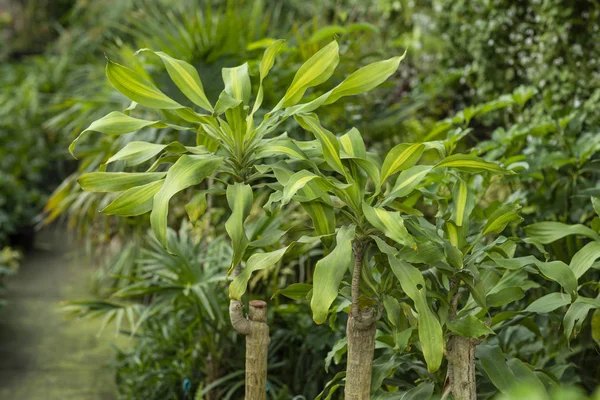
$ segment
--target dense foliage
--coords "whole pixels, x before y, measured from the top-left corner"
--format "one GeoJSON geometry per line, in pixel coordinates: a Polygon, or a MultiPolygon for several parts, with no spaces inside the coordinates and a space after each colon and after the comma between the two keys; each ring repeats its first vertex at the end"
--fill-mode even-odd
{"type": "MultiPolygon", "coordinates": [[[[104,256],[95,278],[96,300],[72,300],[67,307],[77,316],[102,318],[118,332],[137,338],[132,349],[120,349],[114,362],[121,398],[163,399],[189,397],[212,399],[241,398],[244,388],[243,336],[232,330],[228,315],[229,299],[268,299],[271,335],[268,381],[270,399],[340,398],[345,387],[349,344],[345,326],[363,310],[373,310],[375,335],[371,392],[374,399],[440,397],[451,391],[458,359],[451,349],[473,346],[479,399],[502,393],[503,398],[582,398],[596,390],[598,376],[600,233],[600,85],[599,2],[592,0],[381,1],[305,2],[63,1],[45,17],[32,8],[1,19],[12,45],[0,47],[2,91],[0,95],[0,249],[8,244],[23,245],[18,236],[37,224],[64,222],[79,233],[90,251],[104,256]],[[327,104],[326,99],[354,70],[405,53],[405,59],[370,86],[367,74],[359,82],[374,90],[327,104]],[[302,65],[327,52],[333,58],[333,46],[341,61],[320,71],[314,82],[290,94],[302,65]],[[161,190],[165,177],[205,159],[176,190],[161,190]],[[148,86],[154,98],[142,97],[126,85],[132,80],[148,86]],[[135,180],[123,184],[105,174],[127,171],[135,180]],[[63,28],[54,32],[43,20],[55,20],[63,28]],[[78,137],[71,149],[79,161],[70,158],[66,147],[78,137]],[[264,128],[254,141],[253,129],[264,128]]],[[[16,271],[18,254],[7,247],[0,254],[0,281],[16,271]]]]}

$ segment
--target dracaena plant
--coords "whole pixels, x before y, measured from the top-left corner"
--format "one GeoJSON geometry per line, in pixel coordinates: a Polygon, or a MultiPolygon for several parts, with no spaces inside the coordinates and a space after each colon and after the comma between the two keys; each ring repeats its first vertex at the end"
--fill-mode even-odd
{"type": "MultiPolygon", "coordinates": [[[[163,128],[172,131],[189,130],[196,133],[196,145],[187,145],[175,141],[168,143],[130,142],[106,161],[102,171],[83,175],[79,181],[84,190],[99,192],[121,192],[102,212],[123,216],[136,216],[149,212],[152,231],[162,245],[168,247],[166,237],[170,199],[180,192],[207,182],[186,207],[189,214],[195,219],[207,209],[206,196],[225,195],[231,213],[224,227],[232,242],[233,253],[230,271],[235,276],[229,288],[231,301],[230,316],[234,329],[247,337],[246,399],[264,399],[266,394],[266,351],[269,335],[264,301],[251,302],[249,318],[244,317],[241,300],[253,271],[266,268],[279,262],[291,245],[269,252],[262,251],[262,241],[250,242],[244,225],[254,202],[255,192],[261,191],[270,178],[268,171],[260,166],[281,158],[299,159],[312,164],[309,156],[284,133],[274,136],[280,124],[290,117],[308,113],[336,101],[342,97],[363,93],[379,85],[397,70],[402,57],[396,57],[368,65],[351,74],[332,89],[311,101],[300,103],[308,89],[326,82],[332,76],[339,61],[339,47],[335,40],[317,52],[298,69],[291,84],[273,109],[260,112],[262,119],[257,118],[263,99],[263,82],[272,68],[277,54],[284,44],[282,40],[273,42],[265,51],[258,69],[258,87],[253,98],[251,78],[248,64],[222,69],[224,88],[214,106],[205,95],[199,73],[194,67],[165,53],[142,49],[139,53],[154,55],[162,61],[171,80],[191,104],[185,105],[174,100],[133,70],[109,60],[106,69],[107,76],[113,86],[132,101],[132,105],[123,113],[115,111],[91,124],[82,134],[91,131],[112,135],[121,135],[148,127],[163,128]],[[150,120],[131,117],[139,106],[156,112],[156,119],[150,120]],[[144,172],[105,171],[120,166],[137,167],[153,161],[144,172]]],[[[79,136],[69,147],[74,154],[79,136]]]]}
{"type": "Polygon", "coordinates": [[[427,286],[421,271],[401,258],[405,255],[416,255],[427,251],[430,239],[428,229],[431,224],[424,219],[416,219],[419,212],[410,206],[421,194],[420,187],[441,180],[450,170],[485,171],[509,173],[500,166],[470,155],[456,154],[447,156],[454,148],[459,137],[454,136],[445,141],[396,145],[387,155],[381,164],[376,155],[367,151],[360,133],[354,128],[340,137],[325,129],[314,114],[299,114],[294,117],[303,128],[315,136],[317,141],[301,144],[305,148],[321,148],[321,158],[313,158],[307,170],[295,172],[284,163],[270,165],[280,185],[280,191],[273,194],[268,206],[278,203],[283,206],[292,200],[299,201],[313,221],[315,232],[329,248],[326,256],[317,262],[314,273],[311,306],[315,322],[323,323],[340,291],[340,286],[347,271],[351,270],[350,291],[343,287],[340,293],[348,295],[350,308],[347,327],[348,358],[345,385],[345,399],[368,399],[382,382],[371,382],[376,326],[384,309],[384,300],[393,286],[411,300],[418,315],[418,334],[423,355],[431,372],[437,371],[442,363],[444,349],[442,327],[427,295],[427,286]],[[422,158],[430,161],[417,165],[422,158]],[[406,228],[413,224],[413,233],[406,228]]]}

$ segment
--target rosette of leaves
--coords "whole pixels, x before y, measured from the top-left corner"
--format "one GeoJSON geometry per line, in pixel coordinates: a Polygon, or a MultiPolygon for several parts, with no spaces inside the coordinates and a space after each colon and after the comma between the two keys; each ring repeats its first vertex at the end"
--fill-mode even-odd
{"type": "MultiPolygon", "coordinates": [[[[214,105],[207,99],[198,71],[188,63],[171,57],[165,53],[143,49],[138,51],[156,56],[162,61],[170,78],[185,97],[185,102],[175,101],[134,70],[109,60],[106,69],[107,76],[113,86],[133,102],[125,112],[114,111],[94,122],[83,133],[94,131],[109,135],[121,135],[149,127],[196,133],[196,143],[191,145],[174,141],[168,144],[136,141],[129,143],[110,158],[100,171],[83,175],[79,180],[82,189],[93,192],[118,192],[116,199],[103,209],[104,213],[122,216],[136,216],[150,212],[150,221],[153,233],[160,243],[168,248],[166,237],[170,199],[186,189],[204,185],[194,196],[186,208],[191,219],[197,220],[208,208],[207,196],[225,196],[230,213],[224,228],[232,241],[233,255],[230,269],[235,277],[229,288],[231,303],[230,317],[235,330],[249,336],[254,324],[243,316],[241,298],[247,290],[247,284],[253,271],[267,268],[279,262],[292,244],[264,253],[265,243],[279,240],[281,233],[255,242],[249,240],[244,223],[253,205],[256,192],[263,190],[271,175],[264,166],[276,162],[278,158],[298,160],[315,165],[309,154],[284,133],[276,134],[278,127],[290,117],[306,115],[343,97],[359,94],[375,88],[396,71],[403,57],[396,57],[370,64],[354,72],[332,89],[309,102],[300,103],[308,89],[326,82],[332,75],[339,62],[339,46],[335,40],[317,52],[298,69],[291,84],[275,107],[267,112],[262,120],[255,117],[263,101],[263,82],[273,67],[277,53],[285,43],[281,40],[273,42],[265,51],[258,69],[258,87],[253,96],[250,70],[247,63],[222,70],[224,88],[214,105]],[[136,118],[131,115],[138,107],[154,111],[157,117],[151,120],[136,118]],[[139,167],[149,165],[143,172],[123,172],[122,168],[139,167]]],[[[266,371],[253,371],[262,383],[266,371]]],[[[81,134],[68,148],[73,154],[81,134]]]]}

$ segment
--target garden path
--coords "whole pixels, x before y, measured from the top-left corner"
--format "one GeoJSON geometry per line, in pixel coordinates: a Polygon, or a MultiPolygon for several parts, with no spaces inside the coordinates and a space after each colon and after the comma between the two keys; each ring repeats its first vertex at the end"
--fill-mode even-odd
{"type": "Polygon", "coordinates": [[[93,269],[87,260],[78,255],[67,235],[60,231],[44,232],[36,242],[36,249],[25,256],[18,274],[7,282],[6,305],[0,312],[0,400],[113,400],[117,398],[114,382],[114,375],[108,364],[115,354],[110,342],[116,339],[112,334],[97,335],[100,321],[66,319],[59,303],[64,300],[71,300],[89,297],[89,283],[93,269]]]}

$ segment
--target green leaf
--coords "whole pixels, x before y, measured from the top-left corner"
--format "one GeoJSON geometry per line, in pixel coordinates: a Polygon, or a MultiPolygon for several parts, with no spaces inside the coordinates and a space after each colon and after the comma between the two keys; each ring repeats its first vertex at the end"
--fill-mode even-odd
{"type": "Polygon", "coordinates": [[[416,187],[417,187],[422,183],[428,173],[432,168],[432,166],[422,165],[417,165],[402,171],[399,175],[394,186],[391,190],[389,194],[386,195],[386,200],[398,197],[404,197],[410,195],[416,187]]]}
{"type": "Polygon", "coordinates": [[[470,215],[475,205],[475,197],[466,182],[460,179],[455,185],[453,191],[453,199],[454,201],[452,211],[452,217],[457,227],[462,227],[470,215]]]}
{"type": "Polygon", "coordinates": [[[595,241],[589,243],[579,250],[572,258],[569,266],[572,271],[577,279],[581,277],[585,272],[587,272],[592,265],[600,256],[600,242],[595,241]]]}
{"type": "Polygon", "coordinates": [[[335,212],[333,207],[320,201],[312,201],[310,202],[304,202],[300,204],[304,210],[309,216],[313,222],[314,229],[317,235],[326,235],[335,233],[336,221],[335,212]]]}
{"type": "Polygon", "coordinates": [[[168,171],[163,185],[159,191],[154,197],[153,207],[150,219],[152,230],[157,239],[163,246],[167,247],[167,227],[168,207],[170,199],[179,192],[191,186],[199,184],[208,176],[220,165],[222,158],[209,155],[183,155],[174,163],[168,171]]]}
{"type": "Polygon", "coordinates": [[[184,61],[173,58],[165,53],[160,51],[156,52],[149,49],[142,49],[137,52],[149,51],[160,57],[167,70],[170,77],[183,94],[191,101],[198,106],[212,113],[213,109],[205,94],[201,80],[197,71],[192,65],[184,61]]]}
{"type": "Polygon", "coordinates": [[[164,172],[150,173],[136,173],[114,172],[93,172],[82,175],[78,180],[83,190],[93,192],[120,192],[134,187],[143,185],[160,180],[165,177],[166,173],[164,172]]]}
{"type": "MultiPolygon", "coordinates": [[[[288,204],[296,193],[303,188],[310,182],[314,180],[323,180],[323,179],[309,171],[305,170],[302,170],[292,175],[284,186],[283,191],[283,195],[281,199],[281,206],[288,204]]],[[[315,198],[310,198],[308,199],[312,200],[315,198]]]]}
{"type": "Polygon", "coordinates": [[[347,133],[343,135],[339,138],[339,142],[344,152],[354,158],[367,159],[367,154],[365,145],[361,133],[355,128],[351,128],[347,133]]]}
{"type": "Polygon", "coordinates": [[[422,143],[416,143],[414,144],[400,144],[394,147],[387,155],[383,163],[381,173],[381,185],[383,186],[387,178],[399,171],[408,169],[416,164],[419,160],[424,151],[425,147],[422,143]]]}
{"type": "Polygon", "coordinates": [[[253,203],[253,195],[252,188],[248,185],[240,183],[236,183],[227,187],[226,195],[228,204],[232,212],[229,218],[225,224],[225,228],[232,242],[233,252],[232,267],[236,266],[241,260],[248,245],[248,239],[245,232],[244,226],[244,222],[249,213],[253,203]]]}
{"type": "Polygon", "coordinates": [[[406,54],[405,52],[403,55],[391,58],[387,60],[378,61],[361,68],[351,74],[340,84],[333,89],[324,104],[325,105],[332,104],[342,97],[361,94],[371,90],[378,86],[388,79],[391,75],[395,73],[406,54]]]}
{"type": "Polygon", "coordinates": [[[93,122],[90,126],[80,133],[74,141],[69,145],[69,151],[74,157],[74,150],[77,143],[85,133],[93,131],[111,135],[120,135],[133,132],[149,126],[157,128],[163,128],[170,127],[179,130],[184,130],[189,128],[167,124],[157,120],[150,121],[131,117],[119,112],[112,112],[93,122]]]}
{"type": "Polygon", "coordinates": [[[445,167],[458,169],[467,172],[474,173],[489,172],[495,174],[514,174],[514,172],[505,169],[496,163],[488,162],[478,157],[470,155],[460,154],[455,154],[440,161],[434,168],[441,168],[445,167]]]}
{"type": "Polygon", "coordinates": [[[336,247],[326,256],[317,262],[314,273],[313,280],[313,294],[310,305],[313,312],[313,319],[317,324],[321,324],[326,320],[329,308],[338,295],[338,289],[341,282],[352,261],[352,241],[355,235],[355,226],[344,226],[340,228],[336,237],[336,247]]]}
{"type": "Polygon", "coordinates": [[[107,160],[107,164],[113,162],[121,160],[124,161],[126,166],[135,166],[144,163],[157,155],[163,151],[170,151],[176,153],[183,153],[187,151],[185,147],[177,142],[173,142],[170,144],[160,144],[138,141],[129,142],[129,143],[114,155],[107,160]]]}
{"type": "Polygon", "coordinates": [[[591,201],[594,209],[597,215],[600,217],[600,198],[598,197],[591,197],[591,201]]]}
{"type": "Polygon", "coordinates": [[[333,41],[321,49],[305,62],[299,69],[295,75],[292,83],[281,101],[273,111],[275,111],[282,107],[288,107],[298,103],[301,99],[308,88],[316,86],[328,80],[333,73],[339,62],[339,47],[337,41],[333,41]]]}
{"type": "Polygon", "coordinates": [[[486,304],[490,307],[500,307],[513,302],[519,300],[524,297],[525,294],[522,288],[518,287],[507,287],[496,292],[488,294],[486,298],[486,304]]]}
{"type": "Polygon", "coordinates": [[[478,346],[476,353],[477,358],[479,359],[484,370],[496,388],[498,388],[501,392],[505,392],[515,383],[517,379],[514,374],[508,366],[504,355],[498,346],[478,346]]]}
{"type": "Polygon", "coordinates": [[[472,338],[478,338],[486,335],[495,334],[493,330],[491,329],[480,320],[473,315],[468,315],[462,318],[449,321],[446,324],[449,330],[463,337],[472,338]]]}
{"type": "Polygon", "coordinates": [[[571,305],[565,314],[563,320],[563,331],[566,338],[570,338],[573,332],[577,334],[580,330],[584,320],[586,319],[590,310],[599,308],[600,304],[595,304],[594,299],[589,299],[581,297],[578,297],[576,301],[571,305]]]}
{"type": "Polygon", "coordinates": [[[580,224],[570,225],[559,222],[553,222],[550,221],[546,222],[541,222],[530,225],[524,228],[527,238],[543,244],[547,244],[555,241],[570,235],[581,235],[596,240],[600,240],[596,232],[585,226],[580,224]]]}
{"type": "Polygon", "coordinates": [[[404,221],[400,213],[401,212],[390,212],[384,209],[371,207],[364,201],[362,207],[365,216],[369,223],[388,237],[400,244],[416,249],[416,244],[413,238],[404,226],[404,221]]]}
{"type": "Polygon", "coordinates": [[[214,113],[216,115],[221,115],[230,109],[234,109],[244,102],[241,101],[243,100],[239,100],[232,97],[224,91],[220,94],[215,106],[214,113]]]}
{"type": "Polygon", "coordinates": [[[546,313],[551,312],[559,308],[571,303],[570,296],[566,295],[562,293],[550,293],[538,299],[533,302],[524,310],[525,312],[542,313],[546,313]]]}
{"type": "Polygon", "coordinates": [[[277,290],[273,297],[274,297],[280,294],[288,298],[295,300],[305,300],[313,287],[311,284],[301,283],[295,283],[290,285],[283,289],[277,290]]]}
{"type": "Polygon", "coordinates": [[[278,53],[282,47],[285,41],[283,40],[275,40],[265,51],[259,65],[259,76],[260,74],[259,88],[255,102],[250,117],[259,109],[262,104],[264,94],[263,81],[270,71],[274,64],[275,57],[278,53]]]}
{"type": "Polygon", "coordinates": [[[512,371],[519,383],[536,387],[541,394],[546,392],[544,384],[529,366],[520,360],[516,358],[512,358],[506,362],[508,366],[512,371]]]}
{"type": "Polygon", "coordinates": [[[185,107],[171,99],[150,82],[146,80],[133,70],[109,60],[107,64],[106,71],[107,76],[111,84],[120,92],[130,99],[141,105],[152,108],[159,109],[180,109],[185,107]]]}
{"type": "Polygon", "coordinates": [[[483,234],[485,235],[489,233],[501,233],[506,227],[510,223],[516,221],[520,221],[524,220],[520,216],[517,211],[520,207],[517,205],[511,204],[509,205],[505,205],[500,207],[491,214],[486,223],[483,229],[483,234]]]}
{"type": "Polygon", "coordinates": [[[402,315],[402,311],[398,300],[392,296],[386,295],[383,300],[383,303],[388,319],[394,328],[401,328],[402,315]]]}
{"type": "Polygon", "coordinates": [[[120,194],[117,198],[101,211],[105,214],[109,215],[130,216],[137,216],[151,211],[153,204],[153,197],[160,189],[164,183],[163,179],[158,181],[149,183],[148,184],[131,188],[120,194]]]}
{"type": "Polygon", "coordinates": [[[392,271],[398,280],[403,290],[413,301],[418,314],[418,329],[419,337],[424,357],[427,363],[428,369],[432,373],[438,370],[442,362],[444,350],[443,332],[439,321],[429,306],[426,299],[426,285],[423,277],[420,271],[412,265],[398,259],[395,255],[396,249],[388,245],[379,238],[374,237],[379,249],[388,256],[388,260],[392,271]]]}
{"type": "Polygon", "coordinates": [[[248,64],[245,63],[239,66],[231,68],[222,68],[222,77],[225,84],[225,88],[224,91],[231,97],[237,100],[241,100],[244,104],[248,105],[250,101],[251,91],[251,83],[248,71],[248,64]]]}
{"type": "Polygon", "coordinates": [[[196,222],[206,211],[208,207],[208,203],[206,197],[209,192],[208,190],[201,190],[193,196],[191,200],[185,205],[185,209],[191,222],[196,222]]]}
{"type": "Polygon", "coordinates": [[[321,145],[323,152],[323,156],[328,165],[334,170],[345,176],[346,172],[340,158],[340,146],[338,140],[334,134],[322,127],[318,118],[315,114],[308,114],[306,115],[296,115],[295,118],[301,126],[304,129],[313,133],[321,145]]]}
{"type": "Polygon", "coordinates": [[[241,272],[231,283],[229,287],[229,295],[231,299],[240,300],[246,291],[248,282],[253,272],[269,268],[279,262],[285,253],[290,247],[291,245],[274,251],[265,253],[255,253],[249,258],[241,272]]]}

